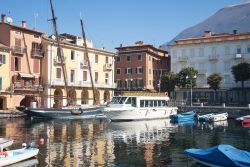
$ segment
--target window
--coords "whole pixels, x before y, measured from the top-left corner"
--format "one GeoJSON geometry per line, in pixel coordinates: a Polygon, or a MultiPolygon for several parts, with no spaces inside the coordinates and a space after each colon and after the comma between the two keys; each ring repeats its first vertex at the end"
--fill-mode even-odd
{"type": "Polygon", "coordinates": [[[110,63],[109,62],[109,58],[110,57],[106,56],[106,64],[110,63]]]}
{"type": "Polygon", "coordinates": [[[190,50],[190,57],[195,57],[195,50],[196,49],[192,48],[190,50]]]}
{"type": "Polygon", "coordinates": [[[137,67],[136,70],[137,75],[138,74],[142,74],[143,72],[143,68],[141,67],[137,67]]]}
{"type": "Polygon", "coordinates": [[[95,55],[95,63],[98,63],[98,55],[95,55]]]}
{"type": "Polygon", "coordinates": [[[98,72],[95,72],[95,83],[99,82],[98,81],[98,72]]]}
{"type": "Polygon", "coordinates": [[[137,60],[141,61],[142,59],[142,55],[137,55],[137,60]]]}
{"type": "Polygon", "coordinates": [[[75,60],[75,51],[71,50],[71,60],[75,60]]]}
{"type": "Polygon", "coordinates": [[[149,69],[149,74],[151,74],[151,69],[149,69]]]}
{"type": "Polygon", "coordinates": [[[224,47],[225,51],[225,55],[229,55],[230,54],[230,50],[229,46],[226,46],[224,47]]]}
{"type": "Polygon", "coordinates": [[[61,79],[61,68],[56,68],[56,77],[57,79],[61,79]]]}
{"type": "Polygon", "coordinates": [[[125,68],[125,74],[132,74],[132,70],[129,66],[128,68],[125,68]]]}
{"type": "Polygon", "coordinates": [[[38,38],[39,40],[40,36],[38,35],[34,35],[34,38],[38,38]]]}
{"type": "Polygon", "coordinates": [[[0,64],[5,64],[6,62],[6,56],[2,54],[0,54],[0,64]]]}
{"type": "Polygon", "coordinates": [[[71,70],[70,75],[70,81],[73,82],[74,82],[75,74],[75,70],[71,70]]]}
{"type": "Polygon", "coordinates": [[[41,45],[38,43],[33,42],[32,45],[32,50],[38,51],[36,50],[41,50],[41,45]]]}
{"type": "Polygon", "coordinates": [[[108,84],[109,78],[109,74],[107,73],[105,73],[105,84],[108,84]]]}
{"type": "Polygon", "coordinates": [[[0,90],[2,90],[2,77],[0,77],[0,90]]]}
{"type": "Polygon", "coordinates": [[[87,71],[83,71],[83,81],[87,81],[87,71]]]}
{"type": "Polygon", "coordinates": [[[120,56],[116,57],[116,61],[119,62],[120,62],[120,57],[118,57],[120,56]]]}
{"type": "Polygon", "coordinates": [[[15,50],[21,51],[21,47],[22,47],[21,43],[21,39],[15,38],[15,50]]]}
{"type": "Polygon", "coordinates": [[[127,55],[127,61],[131,61],[131,56],[129,55],[127,55]]]}
{"type": "Polygon", "coordinates": [[[121,86],[121,80],[116,80],[116,84],[117,88],[121,88],[122,84],[121,86]]]}
{"type": "Polygon", "coordinates": [[[131,98],[132,104],[133,105],[131,106],[136,107],[136,97],[133,97],[131,98]]]}
{"type": "Polygon", "coordinates": [[[204,56],[204,48],[199,48],[199,56],[202,57],[204,56]]]}
{"type": "Polygon", "coordinates": [[[131,100],[132,101],[131,97],[128,97],[128,98],[125,104],[131,104],[131,100]]]}
{"type": "Polygon", "coordinates": [[[121,74],[121,69],[119,68],[116,69],[116,74],[119,74],[117,75],[121,74]]]}
{"type": "Polygon", "coordinates": [[[236,54],[241,54],[241,49],[239,45],[236,50],[236,54]]]}
{"type": "Polygon", "coordinates": [[[15,57],[14,60],[14,71],[21,71],[21,63],[20,60],[22,60],[17,57],[15,57]]]}
{"type": "Polygon", "coordinates": [[[149,54],[149,61],[151,61],[151,56],[149,54]]]}
{"type": "Polygon", "coordinates": [[[143,79],[137,79],[136,82],[136,87],[138,88],[142,88],[143,86],[143,79]]]}
{"type": "Polygon", "coordinates": [[[247,46],[247,53],[250,54],[250,46],[247,46]]]}

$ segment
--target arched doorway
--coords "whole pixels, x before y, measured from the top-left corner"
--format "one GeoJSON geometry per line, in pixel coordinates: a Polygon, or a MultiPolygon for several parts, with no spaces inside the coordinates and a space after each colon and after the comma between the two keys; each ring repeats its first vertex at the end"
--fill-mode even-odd
{"type": "Polygon", "coordinates": [[[30,107],[31,106],[31,102],[37,102],[37,101],[34,96],[26,96],[21,100],[20,105],[21,106],[30,107]]]}
{"type": "Polygon", "coordinates": [[[100,104],[100,94],[98,90],[95,90],[95,97],[96,101],[95,104],[98,105],[100,104]]]}
{"type": "Polygon", "coordinates": [[[76,91],[74,89],[70,89],[68,92],[68,104],[71,105],[75,106],[76,104],[76,91]]]}
{"type": "Polygon", "coordinates": [[[111,101],[110,100],[110,94],[108,90],[105,90],[104,93],[104,103],[111,101]]]}
{"type": "Polygon", "coordinates": [[[81,104],[88,104],[89,95],[87,90],[85,89],[83,89],[81,93],[81,104]]]}
{"type": "Polygon", "coordinates": [[[54,92],[54,103],[53,107],[56,108],[62,107],[63,97],[63,93],[61,89],[56,89],[54,92]]]}

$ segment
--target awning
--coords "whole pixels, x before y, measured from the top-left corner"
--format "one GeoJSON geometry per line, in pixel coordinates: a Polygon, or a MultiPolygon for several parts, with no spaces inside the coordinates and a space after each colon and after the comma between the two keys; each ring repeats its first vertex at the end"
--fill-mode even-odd
{"type": "Polygon", "coordinates": [[[34,78],[36,77],[32,74],[26,73],[17,73],[23,78],[34,78]]]}

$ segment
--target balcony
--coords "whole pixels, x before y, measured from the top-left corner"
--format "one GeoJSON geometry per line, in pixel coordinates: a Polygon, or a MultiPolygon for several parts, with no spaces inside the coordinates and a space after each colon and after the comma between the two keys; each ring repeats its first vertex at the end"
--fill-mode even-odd
{"type": "MultiPolygon", "coordinates": [[[[58,56],[54,58],[54,65],[61,65],[61,61],[59,57],[58,56]]],[[[66,61],[66,58],[62,56],[63,62],[64,65],[66,61]]]]}
{"type": "Polygon", "coordinates": [[[80,68],[83,69],[88,69],[89,68],[88,63],[87,61],[84,61],[80,63],[80,68]]]}
{"type": "Polygon", "coordinates": [[[105,63],[103,67],[104,71],[111,71],[113,66],[112,67],[112,63],[105,63]]]}
{"type": "Polygon", "coordinates": [[[26,48],[18,46],[12,46],[12,50],[14,54],[17,54],[22,55],[26,53],[26,48]]]}
{"type": "Polygon", "coordinates": [[[19,82],[14,82],[14,91],[43,91],[43,86],[36,83],[26,82],[25,83],[19,82]]]}
{"type": "Polygon", "coordinates": [[[178,57],[178,61],[180,62],[184,62],[184,63],[188,61],[188,57],[186,56],[180,56],[182,57],[178,57]]]}
{"type": "Polygon", "coordinates": [[[217,55],[209,55],[208,59],[210,60],[208,61],[218,61],[219,56],[217,55]]]}
{"type": "Polygon", "coordinates": [[[32,57],[37,58],[43,58],[44,57],[44,53],[42,49],[32,49],[31,54],[32,57]]]}

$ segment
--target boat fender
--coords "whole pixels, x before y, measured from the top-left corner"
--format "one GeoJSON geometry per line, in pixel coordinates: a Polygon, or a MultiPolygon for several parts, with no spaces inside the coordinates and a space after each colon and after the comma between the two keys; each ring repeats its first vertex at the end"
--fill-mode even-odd
{"type": "Polygon", "coordinates": [[[0,157],[2,155],[6,157],[8,156],[8,153],[6,152],[0,152],[0,157]]]}

